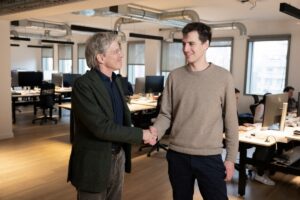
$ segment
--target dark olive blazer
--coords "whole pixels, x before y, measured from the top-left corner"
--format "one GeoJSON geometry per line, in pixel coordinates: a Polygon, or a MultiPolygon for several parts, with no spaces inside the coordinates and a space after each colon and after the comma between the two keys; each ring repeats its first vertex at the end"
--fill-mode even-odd
{"type": "Polygon", "coordinates": [[[106,186],[111,166],[111,148],[112,142],[119,142],[123,143],[123,148],[125,152],[126,159],[125,166],[125,171],[130,173],[131,167],[131,143],[140,143],[142,140],[142,129],[131,127],[130,111],[126,103],[122,89],[121,82],[117,76],[116,82],[123,99],[124,109],[124,126],[118,125],[114,122],[114,115],[110,96],[102,81],[96,71],[91,70],[76,80],[72,90],[72,106],[75,122],[75,132],[69,164],[68,180],[78,189],[91,192],[102,192],[106,186]]]}

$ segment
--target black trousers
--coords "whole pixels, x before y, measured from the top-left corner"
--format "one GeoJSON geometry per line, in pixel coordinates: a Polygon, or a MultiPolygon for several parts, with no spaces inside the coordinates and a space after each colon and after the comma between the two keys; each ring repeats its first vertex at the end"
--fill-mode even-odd
{"type": "Polygon", "coordinates": [[[259,146],[260,147],[256,147],[255,151],[253,154],[253,159],[254,159],[256,163],[255,165],[257,170],[257,174],[261,176],[264,174],[265,170],[269,169],[268,168],[269,163],[271,162],[275,154],[275,149],[271,147],[267,147],[259,146]]]}
{"type": "Polygon", "coordinates": [[[225,168],[222,160],[221,155],[204,156],[198,156],[190,155],[168,150],[167,154],[169,178],[172,186],[174,200],[193,200],[195,180],[197,180],[198,186],[201,194],[204,200],[228,200],[226,184],[224,180],[225,176],[225,168]]]}

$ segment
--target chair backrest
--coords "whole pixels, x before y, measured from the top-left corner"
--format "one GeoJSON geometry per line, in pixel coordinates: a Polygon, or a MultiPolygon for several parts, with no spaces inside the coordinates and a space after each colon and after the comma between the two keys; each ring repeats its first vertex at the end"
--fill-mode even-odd
{"type": "Polygon", "coordinates": [[[252,96],[254,100],[254,104],[255,104],[259,103],[259,96],[257,95],[252,95],[252,96]]]}
{"type": "Polygon", "coordinates": [[[250,110],[253,116],[255,116],[255,111],[256,107],[260,104],[258,103],[254,103],[256,104],[251,104],[250,106],[250,110]]]}
{"type": "Polygon", "coordinates": [[[43,82],[40,89],[40,94],[39,98],[40,98],[39,104],[41,108],[52,108],[55,103],[55,85],[53,83],[43,82]]]}

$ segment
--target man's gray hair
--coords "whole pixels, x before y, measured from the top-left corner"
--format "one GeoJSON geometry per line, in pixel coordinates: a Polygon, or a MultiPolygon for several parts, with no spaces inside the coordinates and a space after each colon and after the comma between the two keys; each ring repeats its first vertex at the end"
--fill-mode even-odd
{"type": "Polygon", "coordinates": [[[99,66],[97,59],[97,54],[101,54],[105,53],[113,41],[117,40],[118,38],[117,34],[116,34],[112,32],[100,32],[102,33],[97,33],[89,38],[86,43],[85,54],[87,64],[89,68],[98,68],[99,66]]]}

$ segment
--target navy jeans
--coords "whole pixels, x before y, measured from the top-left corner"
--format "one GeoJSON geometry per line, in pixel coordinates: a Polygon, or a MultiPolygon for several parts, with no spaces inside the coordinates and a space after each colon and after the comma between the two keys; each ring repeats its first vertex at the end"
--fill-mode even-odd
{"type": "Polygon", "coordinates": [[[193,197],[195,180],[197,180],[199,189],[202,196],[204,200],[228,200],[226,184],[224,180],[225,176],[225,167],[221,157],[221,155],[201,156],[190,155],[177,152],[170,150],[167,152],[168,168],[169,177],[172,187],[174,200],[193,200],[193,197]]]}

